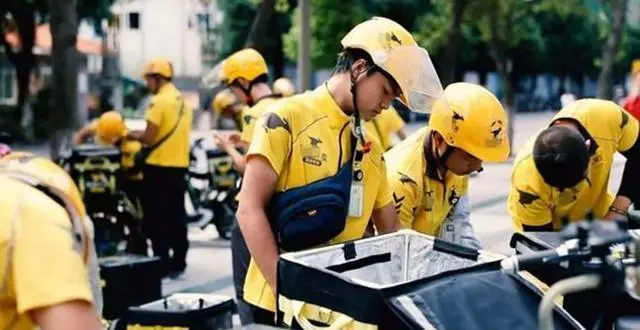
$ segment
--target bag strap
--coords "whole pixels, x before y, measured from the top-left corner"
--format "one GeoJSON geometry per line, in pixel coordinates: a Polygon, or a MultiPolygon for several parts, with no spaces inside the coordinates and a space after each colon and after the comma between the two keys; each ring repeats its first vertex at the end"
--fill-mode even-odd
{"type": "Polygon", "coordinates": [[[180,99],[178,117],[174,125],[170,131],[164,136],[160,139],[150,146],[148,147],[149,151],[155,150],[157,148],[169,138],[176,130],[180,122],[180,120],[184,112],[184,100],[181,96],[180,99]]]}

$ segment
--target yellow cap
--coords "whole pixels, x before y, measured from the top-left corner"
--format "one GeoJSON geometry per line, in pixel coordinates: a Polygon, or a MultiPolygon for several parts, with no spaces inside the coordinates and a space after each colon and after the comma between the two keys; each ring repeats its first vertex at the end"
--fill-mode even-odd
{"type": "Polygon", "coordinates": [[[381,17],[374,17],[354,27],[341,41],[343,48],[362,49],[370,55],[374,63],[389,74],[395,81],[400,88],[402,93],[399,97],[402,102],[414,111],[419,112],[429,112],[434,101],[442,95],[442,87],[432,62],[426,50],[419,47],[410,33],[395,21],[381,17]]]}
{"type": "Polygon", "coordinates": [[[121,114],[114,110],[103,113],[99,118],[97,122],[96,132],[96,136],[99,142],[103,144],[111,145],[121,138],[126,135],[126,128],[125,124],[124,119],[121,114]]]}
{"type": "Polygon", "coordinates": [[[159,75],[170,80],[173,76],[173,67],[170,61],[163,59],[154,59],[147,62],[145,66],[142,74],[143,78],[149,75],[154,74],[159,75]]]}
{"type": "Polygon", "coordinates": [[[430,116],[429,125],[431,129],[441,134],[447,143],[451,146],[459,148],[484,161],[493,162],[503,161],[507,159],[510,153],[510,146],[508,138],[508,121],[506,112],[497,98],[485,88],[479,85],[468,83],[455,83],[447,86],[442,97],[435,102],[430,116]]]}

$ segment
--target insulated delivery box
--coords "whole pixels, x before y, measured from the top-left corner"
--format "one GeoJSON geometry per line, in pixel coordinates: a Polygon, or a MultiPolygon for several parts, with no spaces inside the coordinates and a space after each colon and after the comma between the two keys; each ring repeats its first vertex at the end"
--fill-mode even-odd
{"type": "MultiPolygon", "coordinates": [[[[536,329],[537,305],[533,307],[541,298],[541,293],[520,276],[512,276],[502,273],[499,269],[502,255],[470,249],[410,230],[403,230],[395,233],[310,250],[281,254],[278,264],[278,308],[283,314],[282,322],[287,325],[307,329],[314,329],[320,326],[327,326],[331,329],[418,329],[422,328],[441,329],[499,329],[495,325],[509,325],[511,329],[536,329]],[[442,308],[441,302],[460,305],[450,313],[447,308],[442,308]],[[465,287],[464,291],[447,290],[465,287]],[[470,327],[474,322],[478,324],[477,328],[470,327]],[[473,283],[472,287],[460,283],[473,283]],[[465,310],[466,305],[469,313],[459,312],[465,310]],[[456,323],[466,319],[466,323],[456,323]]],[[[556,312],[557,329],[575,329],[581,327],[559,308],[556,312]]]]}

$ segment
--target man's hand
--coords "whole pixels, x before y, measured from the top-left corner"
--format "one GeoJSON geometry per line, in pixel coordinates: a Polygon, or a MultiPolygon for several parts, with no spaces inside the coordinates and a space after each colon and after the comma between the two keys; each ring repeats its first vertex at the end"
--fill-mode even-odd
{"type": "Polygon", "coordinates": [[[631,200],[624,196],[617,196],[611,206],[609,210],[604,219],[611,221],[619,219],[628,219],[628,210],[631,204],[631,200]]]}
{"type": "Polygon", "coordinates": [[[229,149],[232,148],[232,144],[230,135],[223,134],[219,132],[214,132],[213,135],[213,139],[216,146],[220,149],[224,150],[228,152],[229,149]]]}

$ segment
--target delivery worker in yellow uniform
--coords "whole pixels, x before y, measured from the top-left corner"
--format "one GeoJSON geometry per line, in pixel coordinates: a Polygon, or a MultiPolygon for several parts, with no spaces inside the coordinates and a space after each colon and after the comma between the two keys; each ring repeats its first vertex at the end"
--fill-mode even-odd
{"type": "Polygon", "coordinates": [[[156,59],[147,63],[143,72],[148,88],[153,95],[145,115],[147,123],[145,131],[132,131],[127,134],[128,138],[140,141],[147,147],[142,155],[146,155],[143,173],[143,209],[146,231],[152,242],[154,254],[165,262],[168,277],[175,278],[179,276],[186,270],[186,257],[188,246],[186,216],[184,205],[184,196],[186,189],[185,175],[189,164],[190,140],[192,117],[192,110],[186,103],[183,96],[171,82],[173,75],[173,66],[168,60],[156,59]],[[170,248],[174,252],[170,258],[169,254],[170,248]]]}
{"type": "Polygon", "coordinates": [[[413,109],[425,111],[430,108],[430,96],[442,94],[440,83],[427,52],[418,46],[410,33],[397,23],[386,18],[376,17],[355,26],[342,40],[343,52],[339,55],[333,75],[321,86],[312,91],[286,98],[274,104],[257,125],[247,158],[247,163],[237,216],[252,257],[245,284],[244,297],[252,306],[254,323],[274,324],[276,281],[276,264],[280,250],[292,251],[361,238],[371,217],[380,233],[389,233],[398,229],[397,216],[393,207],[391,193],[386,178],[386,170],[381,145],[363,133],[360,121],[373,118],[389,107],[393,98],[399,97],[413,109]],[[327,179],[341,187],[339,191],[318,195],[319,188],[325,188],[327,179]],[[340,194],[350,196],[349,201],[339,198],[340,194]],[[278,228],[274,234],[271,224],[278,228]]]}
{"type": "Polygon", "coordinates": [[[627,217],[627,211],[632,201],[638,202],[640,187],[640,146],[638,121],[624,109],[612,102],[598,99],[583,99],[570,104],[556,114],[550,125],[528,141],[515,160],[512,175],[512,182],[508,202],[508,206],[516,231],[557,231],[562,229],[564,220],[571,222],[583,220],[590,214],[600,219],[610,220],[627,217]],[[609,178],[616,151],[627,158],[621,184],[615,197],[608,190],[609,178]]]}
{"type": "Polygon", "coordinates": [[[454,83],[445,88],[443,97],[435,103],[432,109],[428,126],[419,130],[386,153],[388,178],[392,191],[396,210],[403,227],[477,249],[481,249],[481,244],[475,236],[470,219],[470,205],[468,195],[468,176],[473,172],[482,170],[482,162],[497,162],[506,160],[510,153],[510,146],[507,134],[508,130],[507,115],[501,104],[491,92],[479,85],[467,83],[454,83]]]}
{"type": "Polygon", "coordinates": [[[35,328],[75,330],[102,329],[99,319],[102,302],[98,266],[93,244],[92,225],[85,213],[85,209],[78,189],[65,171],[49,160],[29,153],[15,152],[0,158],[0,266],[0,329],[30,330],[35,328]]]}
{"type": "Polygon", "coordinates": [[[237,145],[246,150],[250,144],[256,122],[261,115],[280,95],[274,94],[268,83],[268,70],[266,62],[260,53],[250,47],[234,53],[224,60],[214,71],[219,70],[219,78],[221,83],[228,87],[240,103],[249,106],[242,112],[242,131],[240,136],[230,135],[226,136],[216,133],[214,137],[218,146],[226,151],[232,158],[237,171],[243,172],[246,164],[244,156],[235,149],[237,145]]]}
{"type": "MultiPolygon", "coordinates": [[[[227,86],[239,102],[248,106],[242,113],[242,131],[240,136],[232,134],[225,136],[215,132],[214,138],[218,147],[224,150],[233,158],[234,167],[243,174],[246,164],[245,155],[239,152],[236,147],[246,151],[251,142],[257,120],[280,96],[273,93],[268,84],[268,70],[266,62],[260,53],[253,49],[248,48],[239,51],[231,55],[218,65],[209,76],[216,74],[219,78],[219,82],[227,86]]],[[[234,225],[231,231],[232,264],[236,299],[240,317],[243,324],[252,323],[249,307],[244,300],[243,288],[247,270],[249,266],[250,255],[238,226],[234,225]]]]}
{"type": "Polygon", "coordinates": [[[98,118],[95,130],[95,135],[97,140],[100,144],[118,147],[121,154],[121,165],[126,178],[122,182],[122,189],[126,194],[126,198],[125,202],[131,203],[130,207],[136,221],[127,225],[130,229],[127,251],[134,253],[146,255],[148,247],[142,226],[144,224],[142,208],[142,185],[143,173],[134,167],[134,157],[142,148],[142,144],[136,140],[127,139],[126,136],[128,131],[124,123],[124,119],[121,114],[115,111],[111,111],[105,113],[98,118]]]}
{"type": "Polygon", "coordinates": [[[385,151],[390,149],[393,145],[392,140],[394,134],[398,137],[400,141],[404,140],[406,138],[406,134],[404,130],[405,123],[394,108],[390,107],[389,109],[384,110],[381,114],[366,122],[364,126],[365,130],[371,133],[378,140],[385,151]]]}
{"type": "Polygon", "coordinates": [[[273,89],[274,93],[278,94],[283,97],[288,97],[294,95],[296,92],[295,86],[293,84],[290,80],[284,77],[283,77],[276,79],[273,84],[273,89]]]}

